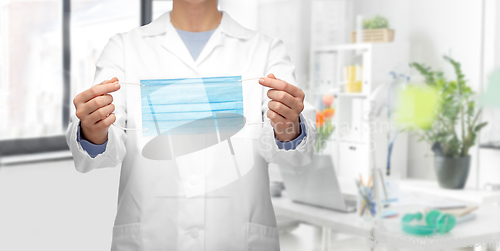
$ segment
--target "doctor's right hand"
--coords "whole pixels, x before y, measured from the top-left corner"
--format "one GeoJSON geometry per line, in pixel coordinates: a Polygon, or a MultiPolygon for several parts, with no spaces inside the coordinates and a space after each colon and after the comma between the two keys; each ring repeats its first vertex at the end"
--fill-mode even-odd
{"type": "Polygon", "coordinates": [[[118,84],[118,80],[116,77],[110,80],[107,80],[77,95],[73,101],[76,108],[76,116],[81,120],[81,136],[88,141],[94,144],[102,144],[106,142],[108,138],[108,128],[116,121],[116,117],[113,113],[116,107],[112,104],[113,98],[109,93],[114,92],[120,89],[120,85],[118,84]]]}

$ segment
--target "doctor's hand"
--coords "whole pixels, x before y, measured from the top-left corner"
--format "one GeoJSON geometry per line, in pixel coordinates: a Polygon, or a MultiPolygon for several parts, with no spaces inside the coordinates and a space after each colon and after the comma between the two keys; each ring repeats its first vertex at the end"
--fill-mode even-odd
{"type": "Polygon", "coordinates": [[[116,121],[116,117],[113,113],[115,107],[112,103],[114,98],[109,93],[119,90],[120,86],[116,77],[110,80],[107,80],[77,95],[73,101],[76,108],[76,116],[81,120],[81,136],[88,141],[94,144],[102,144],[106,142],[108,138],[108,128],[116,121]]]}
{"type": "Polygon", "coordinates": [[[299,88],[282,80],[276,78],[273,74],[269,74],[266,78],[261,78],[258,82],[262,85],[271,88],[266,95],[272,100],[268,104],[269,109],[267,113],[267,116],[270,120],[273,127],[277,139],[283,142],[294,140],[296,138],[300,135],[300,131],[299,114],[304,110],[304,103],[303,103],[305,96],[304,92],[299,88]]]}

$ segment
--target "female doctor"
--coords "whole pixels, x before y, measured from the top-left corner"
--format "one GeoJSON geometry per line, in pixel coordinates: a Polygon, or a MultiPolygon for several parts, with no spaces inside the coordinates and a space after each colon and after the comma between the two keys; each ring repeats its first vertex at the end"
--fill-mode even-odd
{"type": "MultiPolygon", "coordinates": [[[[99,168],[121,166],[118,208],[113,231],[112,250],[205,250],[210,251],[279,250],[278,232],[269,189],[268,164],[272,162],[284,165],[299,166],[307,164],[311,159],[316,134],[313,121],[306,118],[314,109],[305,106],[303,91],[295,86],[294,68],[281,41],[242,27],[226,13],[217,11],[217,0],[173,0],[173,9],[148,25],[112,37],[104,49],[96,65],[95,85],[74,98],[76,112],[65,136],[74,158],[76,169],[83,173],[99,168]],[[268,76],[243,83],[243,109],[247,125],[232,140],[235,154],[234,165],[238,167],[233,176],[224,165],[232,165],[234,159],[223,154],[220,147],[205,149],[171,160],[150,160],[141,154],[146,141],[140,131],[125,130],[128,128],[141,128],[141,92],[139,86],[119,84],[119,81],[136,83],[144,79],[162,79],[236,75],[245,77],[268,76]]],[[[200,142],[186,142],[193,145],[200,142]]]]}

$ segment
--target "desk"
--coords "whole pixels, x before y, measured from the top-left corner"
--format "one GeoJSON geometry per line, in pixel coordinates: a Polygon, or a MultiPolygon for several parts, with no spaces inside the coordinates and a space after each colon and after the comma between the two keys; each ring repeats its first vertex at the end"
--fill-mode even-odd
{"type": "MultiPolygon", "coordinates": [[[[428,238],[406,234],[402,231],[400,223],[401,217],[390,219],[384,219],[381,225],[377,227],[374,232],[375,239],[387,241],[396,246],[403,247],[409,245],[409,241],[397,243],[399,238],[406,238],[414,243],[420,243],[421,246],[411,247],[406,247],[416,250],[447,250],[455,248],[459,248],[465,245],[473,245],[486,239],[491,240],[497,240],[498,245],[500,241],[500,207],[492,205],[482,205],[474,212],[476,215],[476,219],[458,225],[449,233],[441,236],[443,239],[450,240],[445,243],[437,244],[432,244],[428,238]],[[423,243],[429,243],[426,245],[423,243]]],[[[400,215],[407,213],[413,213],[416,211],[408,207],[402,207],[393,210],[400,212],[400,215]]]]}
{"type": "Polygon", "coordinates": [[[401,181],[400,186],[400,190],[408,192],[416,192],[432,196],[443,197],[456,200],[470,203],[481,204],[491,204],[496,203],[500,204],[500,191],[488,191],[480,190],[472,188],[466,188],[462,190],[453,190],[440,188],[437,181],[426,181],[411,179],[406,179],[401,181]]]}
{"type": "MultiPolygon", "coordinates": [[[[382,224],[376,227],[370,222],[363,221],[354,213],[344,213],[303,204],[295,203],[285,197],[280,198],[273,198],[273,203],[276,214],[290,217],[309,224],[318,226],[336,231],[361,237],[365,239],[372,236],[377,240],[384,240],[392,244],[396,247],[400,247],[411,248],[402,246],[406,243],[396,242],[401,236],[414,240],[425,240],[425,238],[406,234],[402,232],[400,224],[401,217],[390,219],[384,219],[382,224]]],[[[464,244],[473,245],[479,240],[486,238],[494,238],[500,240],[500,208],[492,205],[481,205],[479,209],[475,211],[477,217],[475,220],[458,225],[448,234],[443,236],[446,238],[455,238],[459,237],[460,242],[452,242],[446,246],[445,250],[459,246],[464,244]]],[[[407,207],[390,208],[401,213],[401,215],[407,212],[415,212],[414,207],[407,207]]],[[[422,248],[412,248],[416,250],[441,250],[444,248],[436,246],[426,246],[422,248]]]]}
{"type": "MultiPolygon", "coordinates": [[[[446,189],[440,188],[437,181],[410,179],[404,179],[400,181],[400,190],[404,193],[417,193],[421,195],[436,197],[446,198],[473,204],[493,204],[495,203],[500,204],[500,191],[489,191],[466,187],[465,189],[457,190],[446,189]]],[[[342,177],[338,177],[339,182],[342,192],[346,198],[356,199],[357,189],[352,179],[347,179],[342,177]]]]}
{"type": "Polygon", "coordinates": [[[311,206],[304,204],[296,203],[285,197],[273,198],[272,200],[274,208],[276,214],[299,220],[310,224],[335,230],[344,233],[362,237],[370,236],[373,226],[373,224],[360,219],[356,213],[345,213],[317,207],[311,206]]]}

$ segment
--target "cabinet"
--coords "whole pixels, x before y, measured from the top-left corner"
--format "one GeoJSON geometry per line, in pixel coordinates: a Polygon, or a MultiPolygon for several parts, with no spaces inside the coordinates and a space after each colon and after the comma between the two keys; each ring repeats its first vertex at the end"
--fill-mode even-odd
{"type": "MultiPolygon", "coordinates": [[[[368,178],[371,168],[375,167],[385,170],[387,165],[388,146],[397,129],[392,121],[388,121],[387,114],[387,107],[379,104],[387,99],[386,95],[375,95],[376,89],[392,81],[391,73],[407,66],[409,61],[409,44],[391,43],[376,44],[364,43],[317,47],[312,49],[311,56],[311,78],[306,94],[314,100],[319,101],[324,94],[333,94],[336,98],[335,104],[336,113],[332,121],[337,128],[331,138],[330,142],[333,146],[328,149],[333,157],[335,168],[339,176],[347,178],[356,178],[361,174],[368,178]],[[362,64],[362,91],[357,93],[350,93],[344,92],[342,87],[344,78],[343,70],[346,65],[362,64]],[[376,111],[375,106],[380,106],[381,110],[376,111]],[[321,71],[332,71],[330,75],[321,71]],[[336,62],[325,62],[325,60],[333,60],[336,62]],[[329,80],[322,79],[325,75],[329,80]]],[[[407,133],[399,132],[392,151],[391,164],[393,172],[404,178],[406,174],[407,162],[407,133]]]]}

